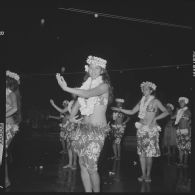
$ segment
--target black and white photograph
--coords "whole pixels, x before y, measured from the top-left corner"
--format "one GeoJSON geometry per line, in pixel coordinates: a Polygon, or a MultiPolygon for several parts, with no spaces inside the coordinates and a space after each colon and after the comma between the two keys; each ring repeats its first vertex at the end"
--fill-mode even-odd
{"type": "Polygon", "coordinates": [[[1,8],[4,17],[3,24],[0,28],[0,39],[7,43],[7,53],[3,58],[1,91],[7,91],[4,97],[6,105],[4,117],[0,120],[0,188],[5,192],[71,192],[140,193],[144,192],[183,193],[191,193],[192,161],[191,145],[193,104],[193,88],[195,53],[192,46],[192,19],[195,2],[182,0],[172,2],[164,1],[140,1],[136,3],[132,1],[95,1],[83,0],[77,1],[63,0],[57,1],[52,5],[45,3],[43,7],[11,7],[1,8]]]}

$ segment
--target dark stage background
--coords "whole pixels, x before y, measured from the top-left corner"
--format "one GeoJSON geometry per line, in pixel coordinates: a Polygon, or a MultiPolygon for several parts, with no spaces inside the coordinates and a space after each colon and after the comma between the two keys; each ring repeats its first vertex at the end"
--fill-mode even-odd
{"type": "MultiPolygon", "coordinates": [[[[176,7],[172,5],[166,6],[162,4],[144,5],[129,5],[125,3],[94,3],[86,1],[81,3],[65,2],[60,3],[54,8],[28,8],[24,9],[14,8],[5,10],[7,16],[8,26],[8,55],[6,59],[6,69],[16,72],[21,75],[21,82],[22,108],[24,121],[29,115],[29,110],[38,110],[46,115],[49,113],[57,114],[51,106],[48,99],[52,98],[59,106],[64,99],[70,99],[70,95],[62,91],[58,85],[54,74],[61,71],[61,67],[65,67],[65,73],[73,73],[63,75],[67,81],[69,86],[80,86],[83,79],[85,61],[88,55],[93,55],[105,58],[108,62],[107,66],[114,89],[114,93],[115,97],[125,98],[125,108],[132,108],[138,101],[141,97],[140,83],[147,80],[157,84],[157,97],[164,103],[170,102],[177,106],[177,101],[179,96],[188,96],[191,101],[192,85],[192,66],[189,66],[192,62],[191,34],[192,30],[183,28],[159,25],[108,18],[100,16],[96,18],[92,15],[70,12],[56,9],[60,7],[68,8],[72,7],[80,9],[102,12],[129,17],[172,23],[187,26],[192,26],[192,6],[188,3],[178,3],[176,7]],[[122,69],[141,68],[140,70],[132,70],[126,71],[122,69]],[[174,65],[178,65],[178,67],[171,67],[174,65]],[[168,66],[163,69],[162,66],[168,66]]],[[[135,115],[129,123],[129,128],[134,129],[133,121],[137,119],[135,115]]],[[[135,135],[135,129],[127,133],[135,135]]],[[[110,109],[108,109],[108,119],[109,115],[110,109]]]]}

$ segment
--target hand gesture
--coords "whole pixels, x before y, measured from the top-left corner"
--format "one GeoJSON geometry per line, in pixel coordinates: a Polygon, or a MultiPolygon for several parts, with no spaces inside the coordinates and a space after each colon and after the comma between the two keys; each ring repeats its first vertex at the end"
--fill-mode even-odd
{"type": "Polygon", "coordinates": [[[120,108],[114,107],[110,108],[115,111],[120,111],[120,108]]]}
{"type": "Polygon", "coordinates": [[[78,115],[77,115],[71,119],[70,118],[70,122],[77,123],[79,123],[82,119],[83,118],[77,119],[78,117],[78,115]]]}
{"type": "Polygon", "coordinates": [[[67,84],[63,77],[58,73],[57,72],[56,77],[57,81],[61,88],[64,89],[67,87],[67,84]]]}
{"type": "Polygon", "coordinates": [[[53,99],[50,99],[50,102],[53,106],[54,104],[54,103],[53,99]]]}

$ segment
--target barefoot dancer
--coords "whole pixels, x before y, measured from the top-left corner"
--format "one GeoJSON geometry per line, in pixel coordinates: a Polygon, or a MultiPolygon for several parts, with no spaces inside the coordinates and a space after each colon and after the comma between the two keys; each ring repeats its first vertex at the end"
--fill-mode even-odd
{"type": "Polygon", "coordinates": [[[86,73],[85,81],[80,88],[72,88],[68,87],[66,82],[63,77],[58,74],[56,76],[59,86],[65,91],[79,96],[78,100],[73,109],[71,118],[75,115],[79,107],[84,120],[79,124],[75,132],[75,136],[74,149],[78,154],[79,158],[79,162],[81,170],[81,176],[86,193],[87,192],[100,192],[100,179],[97,168],[97,164],[99,157],[101,151],[103,146],[106,135],[110,129],[106,119],[106,112],[108,103],[111,101],[112,95],[112,89],[107,71],[106,70],[106,65],[107,61],[101,58],[93,56],[89,56],[87,60],[88,65],[85,66],[86,73]]]}
{"type": "Polygon", "coordinates": [[[153,157],[157,157],[160,156],[159,139],[159,131],[161,130],[160,126],[156,123],[156,121],[165,117],[168,115],[168,111],[166,109],[158,99],[156,99],[154,95],[152,95],[155,91],[157,86],[153,83],[148,81],[141,84],[141,88],[143,95],[142,99],[139,102],[132,110],[127,110],[119,108],[113,108],[113,110],[116,110],[122,112],[126,114],[132,115],[138,112],[139,110],[139,115],[140,121],[135,123],[135,125],[137,129],[137,152],[140,158],[140,162],[142,171],[142,176],[137,179],[140,181],[151,182],[151,173],[152,163],[153,157]],[[159,108],[162,112],[160,115],[156,116],[157,111],[159,108]]]}

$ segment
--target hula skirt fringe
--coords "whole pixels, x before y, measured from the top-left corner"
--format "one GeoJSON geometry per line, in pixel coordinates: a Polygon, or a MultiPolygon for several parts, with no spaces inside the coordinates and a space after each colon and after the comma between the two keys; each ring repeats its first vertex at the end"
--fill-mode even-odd
{"type": "Polygon", "coordinates": [[[138,155],[141,155],[147,157],[156,157],[160,156],[159,139],[159,131],[161,130],[160,126],[157,125],[153,127],[150,127],[146,125],[141,124],[140,122],[136,122],[135,125],[137,129],[137,151],[138,155]]]}

